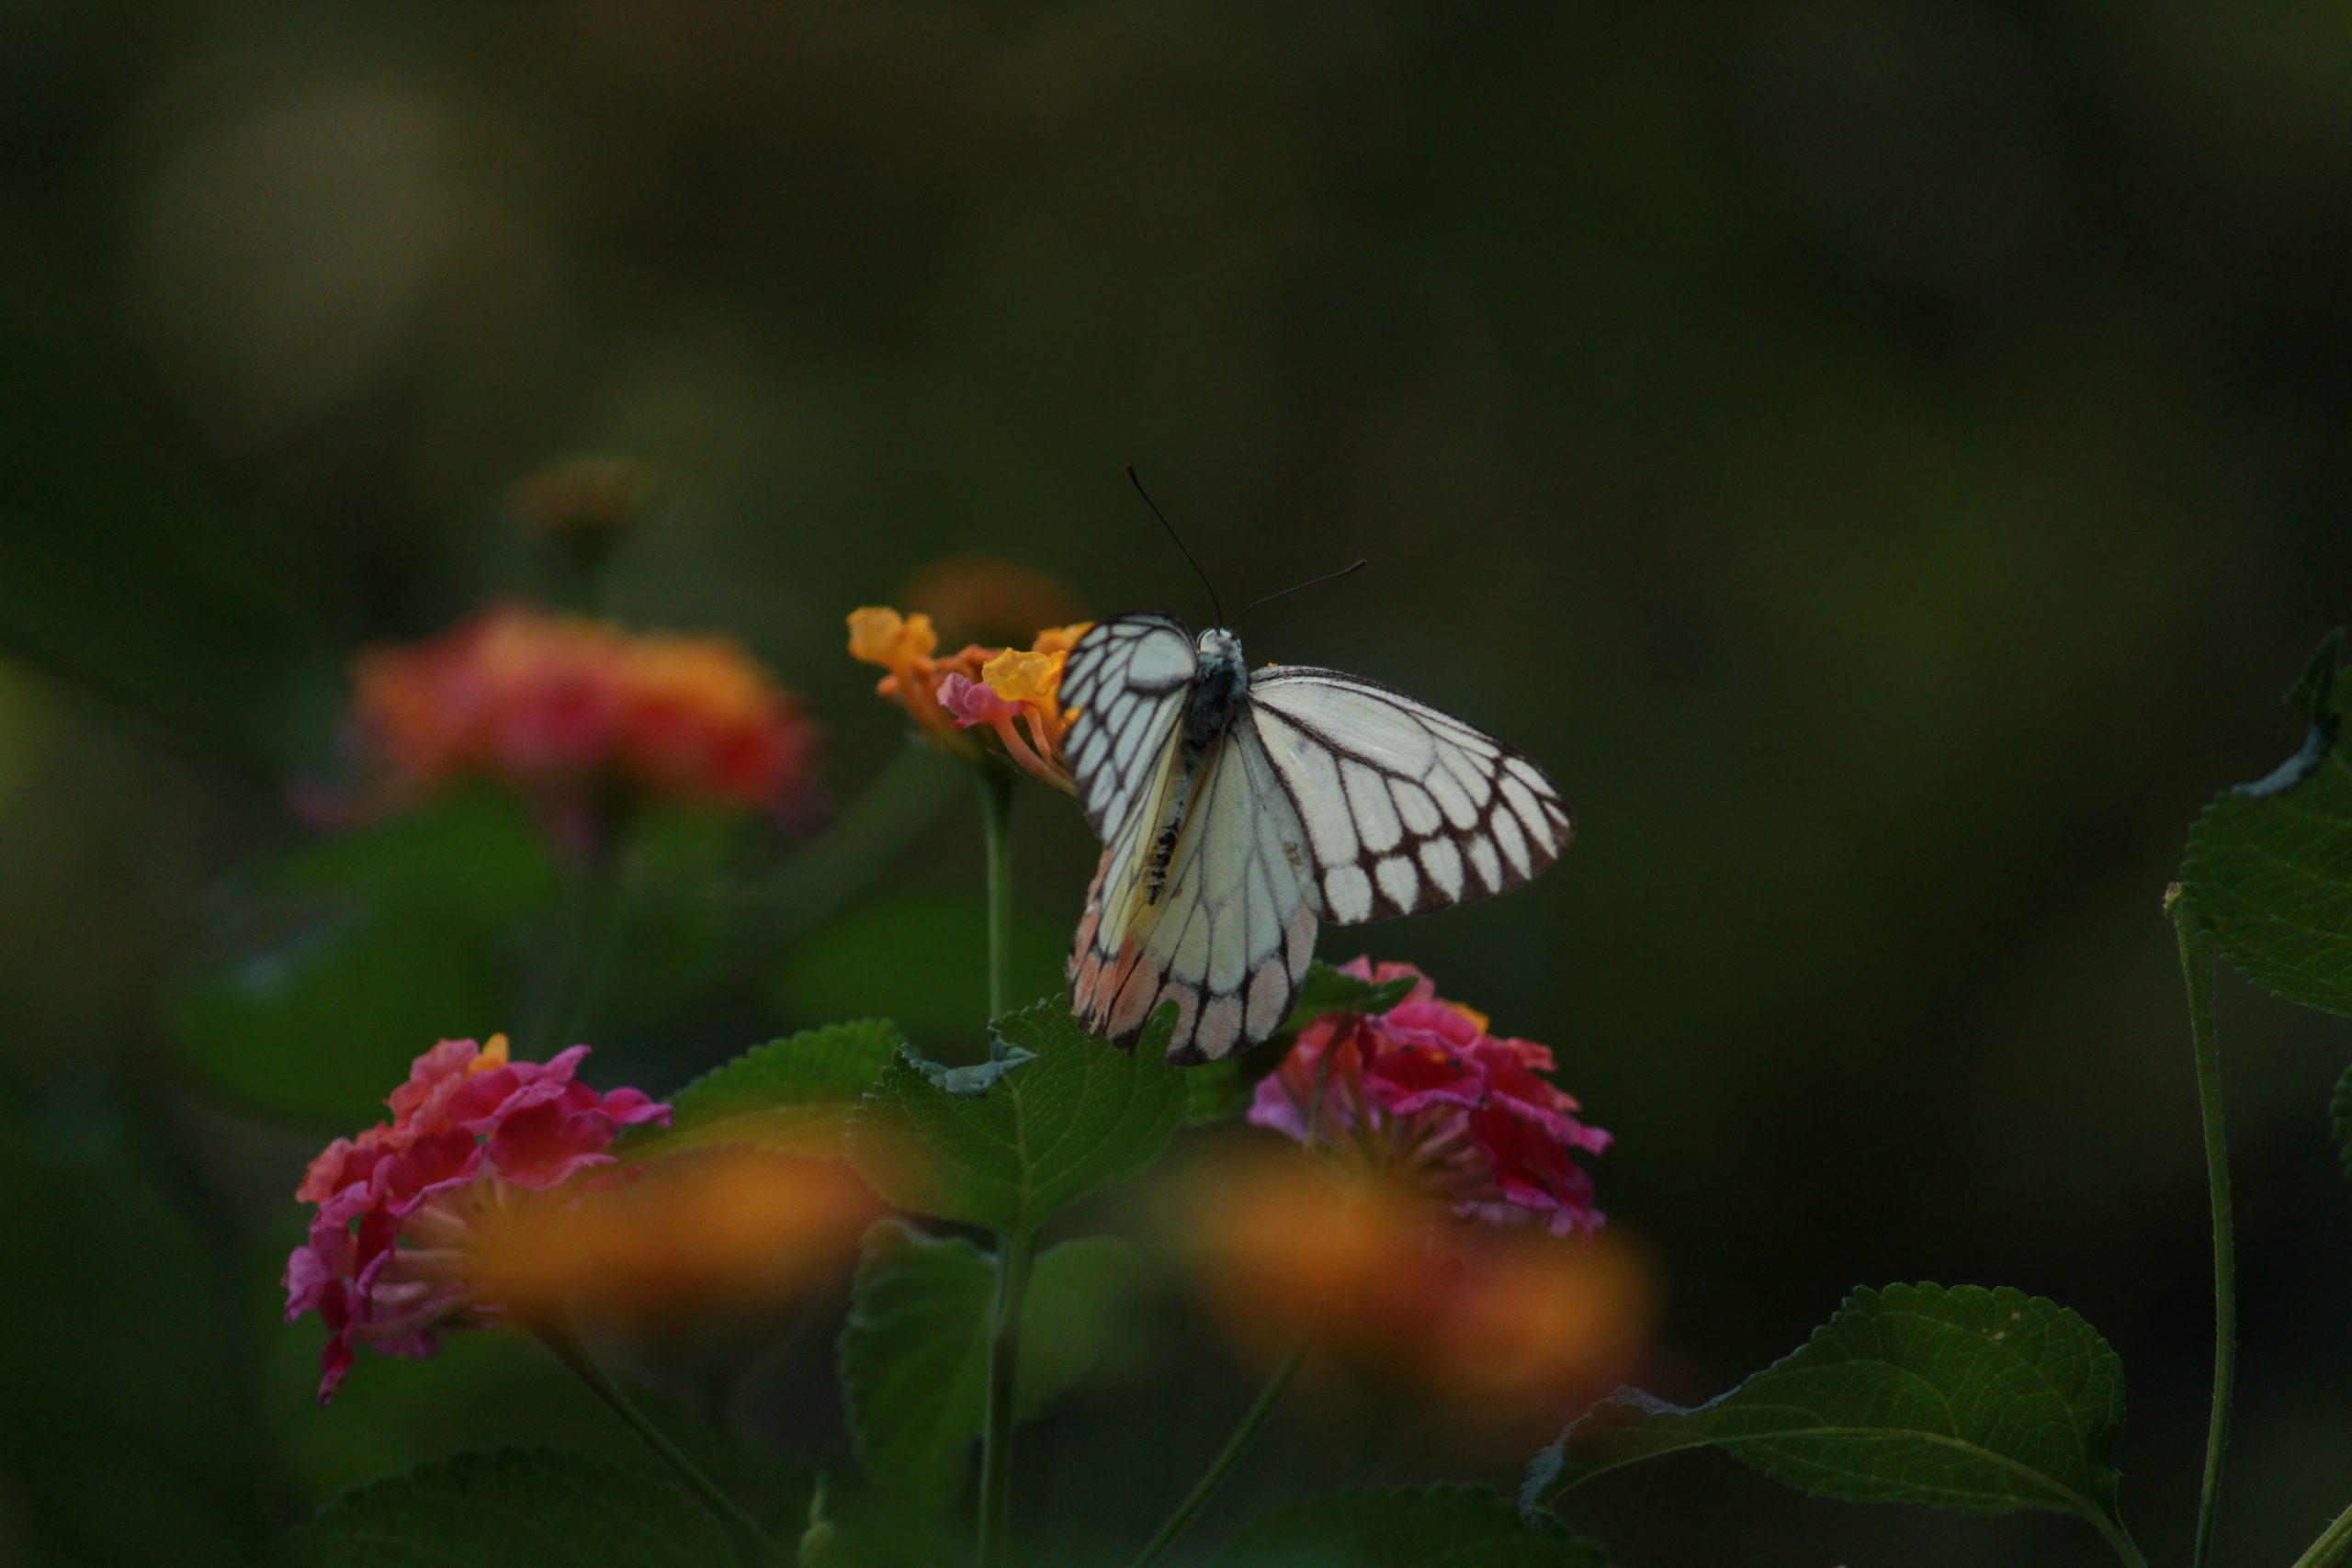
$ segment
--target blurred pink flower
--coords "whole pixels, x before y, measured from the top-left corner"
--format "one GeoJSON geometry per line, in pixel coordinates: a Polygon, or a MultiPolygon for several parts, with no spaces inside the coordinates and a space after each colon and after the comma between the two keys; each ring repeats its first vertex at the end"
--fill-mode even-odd
{"type": "Polygon", "coordinates": [[[593,1168],[612,1164],[609,1146],[621,1127],[667,1120],[671,1109],[629,1088],[601,1094],[573,1077],[589,1047],[574,1046],[544,1064],[509,1061],[504,1035],[479,1047],[472,1040],[442,1041],[414,1062],[410,1078],[388,1097],[393,1118],[352,1139],[338,1138],[312,1161],[295,1196],[316,1206],[307,1243],[290,1255],[285,1273],[288,1322],[316,1309],[331,1332],[322,1357],[321,1402],[330,1402],[363,1345],[397,1357],[433,1355],[442,1328],[484,1325],[500,1320],[503,1308],[482,1295],[467,1265],[469,1240],[485,1216],[503,1210],[519,1193],[549,1190],[593,1168]]]}
{"type": "Polygon", "coordinates": [[[1278,1069],[1257,1085],[1249,1121],[1409,1181],[1424,1192],[1447,1201],[1458,1216],[1498,1225],[1540,1224],[1556,1235],[1594,1232],[1605,1219],[1594,1206],[1592,1179],[1571,1156],[1604,1152],[1612,1135],[1578,1120],[1579,1103],[1544,1077],[1556,1066],[1550,1049],[1532,1042],[1494,1037],[1483,1014],[1438,998],[1433,982],[1413,966],[1358,958],[1342,971],[1365,981],[1414,980],[1410,993],[1384,1015],[1329,1014],[1307,1028],[1278,1069]]]}
{"type": "Polygon", "coordinates": [[[381,773],[383,793],[392,799],[419,795],[460,779],[490,779],[520,792],[563,818],[587,816],[617,797],[703,801],[787,813],[804,803],[813,776],[817,731],[797,705],[741,648],[725,638],[629,634],[607,623],[500,604],[430,641],[368,649],[356,661],[355,733],[361,750],[381,773]]]}

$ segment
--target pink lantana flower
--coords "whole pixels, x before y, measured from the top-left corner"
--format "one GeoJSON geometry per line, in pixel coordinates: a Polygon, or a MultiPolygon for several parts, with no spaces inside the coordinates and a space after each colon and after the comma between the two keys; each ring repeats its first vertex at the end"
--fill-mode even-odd
{"type": "Polygon", "coordinates": [[[469,1244],[482,1217],[512,1204],[521,1193],[547,1190],[614,1160],[607,1148],[623,1126],[667,1121],[671,1109],[629,1088],[600,1094],[573,1077],[589,1047],[574,1046],[544,1064],[510,1061],[503,1034],[482,1046],[470,1040],[444,1040],[415,1060],[410,1078],[387,1100],[393,1117],[353,1139],[338,1138],[311,1162],[296,1198],[317,1206],[306,1243],[290,1255],[284,1276],[288,1323],[315,1309],[331,1330],[322,1359],[321,1403],[331,1401],[363,1345],[397,1357],[435,1354],[441,1329],[494,1325],[504,1314],[469,1268],[469,1244]]]}
{"type": "Polygon", "coordinates": [[[1333,1154],[1408,1179],[1422,1191],[1447,1202],[1457,1216],[1497,1225],[1540,1224],[1557,1235],[1591,1234],[1602,1224],[1589,1175],[1572,1156],[1600,1154],[1613,1141],[1610,1134],[1578,1120],[1579,1103],[1544,1077],[1556,1066],[1550,1049],[1528,1041],[1495,1037],[1484,1015],[1438,997],[1433,982],[1411,965],[1358,959],[1342,969],[1358,979],[1383,982],[1409,976],[1415,984],[1405,998],[1385,1014],[1328,1014],[1305,1030],[1281,1066],[1257,1086],[1248,1120],[1333,1154]]]}
{"type": "Polygon", "coordinates": [[[944,676],[937,697],[957,730],[984,727],[996,736],[1008,758],[1025,773],[1066,795],[1076,791],[1060,751],[1067,723],[1057,705],[1057,691],[1064,654],[1008,650],[986,661],[978,682],[958,671],[944,676]]]}
{"type": "Polygon", "coordinates": [[[812,795],[819,747],[817,730],[797,700],[736,644],[723,637],[629,633],[609,623],[501,604],[427,642],[368,648],[356,660],[352,742],[373,773],[379,805],[423,799],[453,784],[485,780],[514,789],[572,832],[616,806],[665,800],[769,812],[788,821],[804,813],[812,795]]]}

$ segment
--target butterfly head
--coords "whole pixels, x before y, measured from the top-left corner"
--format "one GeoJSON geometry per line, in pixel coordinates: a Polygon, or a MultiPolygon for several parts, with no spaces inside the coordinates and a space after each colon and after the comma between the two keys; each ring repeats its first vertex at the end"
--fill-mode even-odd
{"type": "Polygon", "coordinates": [[[1197,639],[1196,653],[1200,668],[1204,676],[1214,671],[1222,673],[1227,669],[1238,673],[1246,671],[1241,642],[1234,633],[1222,627],[1214,627],[1202,633],[1197,639]]]}

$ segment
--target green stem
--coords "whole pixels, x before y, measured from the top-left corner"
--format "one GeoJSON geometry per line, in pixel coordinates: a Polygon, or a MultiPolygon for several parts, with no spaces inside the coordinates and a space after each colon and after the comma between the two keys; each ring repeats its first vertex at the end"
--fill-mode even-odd
{"type": "Polygon", "coordinates": [[[1008,770],[989,766],[979,773],[987,862],[989,996],[990,1019],[1002,1016],[1010,1008],[1012,910],[1010,817],[1017,778],[1008,770]]]}
{"type": "Polygon", "coordinates": [[[2104,1511],[2095,1510],[2087,1516],[2102,1536],[2115,1551],[2120,1560],[2129,1568],[2148,1568],[2145,1557],[2119,1522],[2108,1517],[2104,1511]]]}
{"type": "Polygon", "coordinates": [[[2346,1508],[2291,1568],[2335,1568],[2352,1560],[2352,1508],[2346,1508]]]}
{"type": "Polygon", "coordinates": [[[1146,1568],[1164,1552],[1221,1486],[1256,1439],[1302,1366],[1312,1347],[1312,1338],[1303,1338],[1276,1369],[1227,1442],[1180,1504],[1133,1562],[1129,1568],[1146,1568]]]}
{"type": "Polygon", "coordinates": [[[2236,1345],[2233,1213],[2222,1101],[2212,987],[2213,952],[2177,885],[2167,890],[2165,906],[2175,925],[2181,958],[2198,1078],[2213,1230],[2216,1344],[2211,1408],[2192,1562],[2193,1568],[2208,1568],[2227,1442],[2236,1345]]]}
{"type": "Polygon", "coordinates": [[[1035,1249],[1035,1233],[1026,1230],[1000,1236],[997,1280],[990,1325],[990,1346],[982,1455],[978,1562],[981,1568],[1003,1568],[1012,1562],[1010,1544],[1010,1501],[1012,1435],[1019,1369],[1022,1321],[1035,1249]]]}
{"type": "MultiPolygon", "coordinates": [[[[999,1235],[996,1286],[992,1308],[981,1466],[978,1568],[1006,1568],[1011,1562],[1011,1500],[1012,1452],[1023,1309],[1035,1247],[1035,1229],[1025,1227],[999,1235]]],[[[986,852],[989,1002],[990,1019],[1003,1015],[1010,1007],[1011,880],[1010,818],[1016,780],[1009,771],[989,767],[980,773],[980,786],[986,852]]]]}
{"type": "Polygon", "coordinates": [[[766,1531],[639,1409],[604,1371],[569,1324],[559,1319],[531,1325],[539,1338],[678,1478],[729,1530],[746,1564],[789,1564],[794,1559],[766,1531]]]}

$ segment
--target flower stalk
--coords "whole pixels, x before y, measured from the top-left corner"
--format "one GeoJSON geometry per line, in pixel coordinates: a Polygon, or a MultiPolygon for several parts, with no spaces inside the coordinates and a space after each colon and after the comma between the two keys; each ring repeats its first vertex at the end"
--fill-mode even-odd
{"type": "Polygon", "coordinates": [[[2333,1521],[2329,1527],[2304,1554],[2297,1560],[2291,1568],[2337,1568],[2352,1560],[2352,1508],[2348,1508],[2333,1521]]]}
{"type": "Polygon", "coordinates": [[[2181,959],[2198,1080],[2212,1220],[2216,1345],[2211,1416],[2192,1560],[2193,1568],[2209,1568],[2233,1398],[2236,1344],[2233,1210],[2219,1074],[2219,1058],[2212,990],[2213,952],[2178,884],[2167,888],[2164,907],[2175,926],[2181,959]]]}
{"type": "MultiPolygon", "coordinates": [[[[1025,1295],[1035,1253],[1035,1233],[1027,1227],[998,1235],[996,1287],[992,1303],[981,1474],[978,1560],[980,1568],[1005,1568],[1012,1562],[1010,1529],[1012,1434],[1025,1295]]],[[[983,766],[978,773],[986,849],[989,1002],[990,1019],[1003,1015],[1010,1008],[1011,860],[1010,818],[1015,781],[1009,770],[983,766]]]]}
{"type": "Polygon", "coordinates": [[[991,1020],[1010,1011],[1012,908],[1010,821],[1015,782],[1013,775],[1002,768],[984,767],[978,771],[987,863],[988,985],[989,1008],[991,1020]]]}
{"type": "Polygon", "coordinates": [[[1026,1230],[1000,1235],[996,1288],[992,1307],[980,1490],[979,1568],[1007,1568],[1012,1562],[1010,1535],[1012,1450],[1021,1347],[1021,1326],[1035,1254],[1035,1234],[1026,1230]]]}
{"type": "Polygon", "coordinates": [[[1312,1335],[1300,1339],[1275,1370],[1221,1450],[1164,1523],[1130,1564],[1130,1568],[1148,1568],[1175,1541],[1238,1466],[1272,1415],[1313,1348],[1312,1335]]]}

